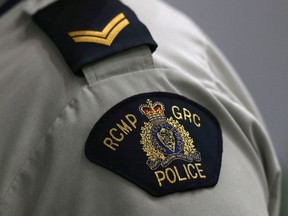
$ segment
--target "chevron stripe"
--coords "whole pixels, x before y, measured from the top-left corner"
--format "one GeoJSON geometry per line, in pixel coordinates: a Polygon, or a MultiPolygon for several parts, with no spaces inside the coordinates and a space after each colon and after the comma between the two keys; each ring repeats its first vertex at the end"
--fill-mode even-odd
{"type": "Polygon", "coordinates": [[[85,42],[96,43],[105,45],[110,46],[113,42],[114,40],[117,36],[129,23],[128,19],[126,19],[124,14],[120,13],[115,17],[106,25],[102,31],[97,31],[85,30],[69,32],[68,34],[71,38],[72,36],[73,41],[77,43],[81,42],[85,42]]]}

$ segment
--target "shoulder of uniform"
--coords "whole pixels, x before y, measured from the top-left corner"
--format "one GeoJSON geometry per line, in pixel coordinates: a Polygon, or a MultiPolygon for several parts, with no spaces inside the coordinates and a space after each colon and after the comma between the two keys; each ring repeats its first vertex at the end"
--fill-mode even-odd
{"type": "Polygon", "coordinates": [[[116,0],[105,0],[92,1],[88,0],[74,1],[63,0],[57,1],[42,9],[33,15],[33,19],[39,26],[53,41],[59,49],[74,74],[78,75],[82,75],[82,69],[84,66],[132,48],[143,45],[148,45],[152,52],[156,49],[157,45],[146,26],[139,20],[134,12],[120,1],[116,0]]]}

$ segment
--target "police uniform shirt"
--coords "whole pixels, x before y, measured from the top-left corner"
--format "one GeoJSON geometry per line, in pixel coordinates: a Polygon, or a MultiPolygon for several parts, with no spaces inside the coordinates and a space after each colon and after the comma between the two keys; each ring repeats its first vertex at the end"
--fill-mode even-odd
{"type": "MultiPolygon", "coordinates": [[[[245,215],[261,216],[268,215],[275,216],[279,214],[280,180],[280,168],[271,143],[258,111],[242,83],[229,64],[213,44],[191,20],[161,1],[149,0],[142,1],[128,0],[121,1],[130,7],[148,28],[158,44],[157,50],[151,55],[150,49],[145,45],[132,48],[92,63],[82,68],[83,76],[75,76],[55,44],[47,35],[31,18],[33,14],[50,5],[52,1],[27,0],[18,4],[0,17],[0,174],[0,215],[6,216],[95,215],[202,215],[240,216],[245,215]],[[135,144],[124,142],[132,138],[136,145],[140,145],[140,138],[136,141],[136,131],[143,131],[149,123],[148,118],[145,123],[135,118],[136,114],[127,111],[127,115],[117,115],[128,110],[148,109],[149,103],[163,111],[171,113],[174,122],[181,122],[180,126],[174,127],[186,131],[190,124],[194,128],[205,126],[202,120],[207,113],[217,120],[220,124],[208,129],[213,132],[220,128],[223,146],[223,154],[205,158],[206,147],[201,147],[203,164],[221,158],[217,182],[209,187],[201,186],[165,194],[165,186],[168,190],[179,183],[185,187],[193,182],[193,177],[208,181],[210,177],[205,174],[206,170],[197,163],[180,166],[168,166],[155,173],[155,195],[144,189],[146,182],[136,185],[134,179],[138,177],[131,172],[125,179],[126,168],[137,166],[137,157],[128,161],[124,158],[118,162],[122,170],[107,169],[92,162],[85,153],[87,138],[94,134],[93,127],[100,131],[108,131],[104,138],[118,140],[117,145],[110,145],[111,150],[135,144]],[[136,106],[133,102],[145,97],[158,99],[141,106],[136,106]],[[157,187],[163,189],[161,196],[157,196],[157,187]],[[204,114],[191,112],[192,107],[204,114]],[[172,103],[170,112],[166,100],[172,103]],[[108,123],[98,124],[104,118],[108,123]]],[[[206,139],[203,134],[195,134],[196,137],[206,139]]],[[[130,150],[129,158],[137,153],[130,150]]],[[[195,148],[200,148],[195,137],[195,148]]],[[[143,152],[143,158],[147,158],[143,152]]]]}

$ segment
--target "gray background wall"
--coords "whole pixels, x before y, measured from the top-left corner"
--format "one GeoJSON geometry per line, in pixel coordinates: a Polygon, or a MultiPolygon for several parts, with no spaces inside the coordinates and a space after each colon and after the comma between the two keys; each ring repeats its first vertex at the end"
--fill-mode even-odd
{"type": "MultiPolygon", "coordinates": [[[[210,37],[224,53],[228,58],[246,85],[257,104],[266,122],[276,149],[278,155],[286,176],[288,176],[288,145],[287,141],[288,129],[288,0],[222,0],[167,0],[165,1],[177,7],[191,17],[210,37]]],[[[288,196],[284,195],[282,203],[288,205],[288,196]]],[[[287,191],[287,187],[288,181],[286,177],[283,191],[287,191]]],[[[288,210],[283,210],[282,215],[288,216],[288,210]]]]}

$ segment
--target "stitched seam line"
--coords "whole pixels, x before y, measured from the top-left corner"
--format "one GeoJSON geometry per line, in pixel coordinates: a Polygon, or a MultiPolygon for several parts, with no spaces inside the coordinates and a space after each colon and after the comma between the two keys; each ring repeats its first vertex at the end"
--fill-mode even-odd
{"type": "Polygon", "coordinates": [[[18,177],[21,172],[27,163],[38,148],[42,142],[46,137],[49,132],[57,120],[63,117],[63,113],[64,114],[66,109],[73,104],[77,97],[77,96],[81,94],[83,90],[87,88],[87,85],[84,85],[75,95],[68,103],[57,117],[51,124],[44,135],[42,137],[38,143],[39,144],[36,144],[31,152],[21,167],[17,172],[10,184],[3,196],[2,200],[1,198],[0,206],[2,206],[3,203],[11,188],[15,181],[18,177]]]}

